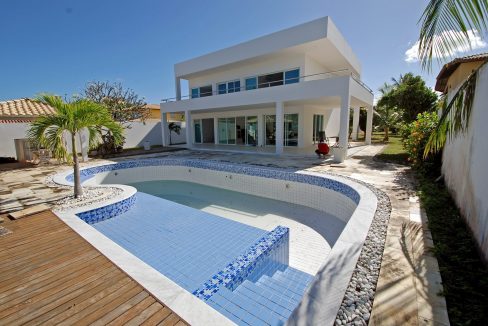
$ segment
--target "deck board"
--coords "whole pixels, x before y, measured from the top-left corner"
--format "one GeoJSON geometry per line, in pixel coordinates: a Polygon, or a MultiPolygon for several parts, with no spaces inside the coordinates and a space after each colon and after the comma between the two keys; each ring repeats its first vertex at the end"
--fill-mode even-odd
{"type": "Polygon", "coordinates": [[[7,220],[1,225],[14,232],[0,238],[0,324],[11,325],[85,325],[89,324],[102,325],[112,324],[149,325],[187,325],[181,318],[160,302],[65,224],[49,210],[14,221],[7,220]]]}

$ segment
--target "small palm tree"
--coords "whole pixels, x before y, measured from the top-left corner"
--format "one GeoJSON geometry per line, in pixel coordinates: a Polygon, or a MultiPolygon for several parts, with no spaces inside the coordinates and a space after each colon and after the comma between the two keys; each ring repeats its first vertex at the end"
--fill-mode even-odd
{"type": "Polygon", "coordinates": [[[170,132],[169,134],[170,138],[170,146],[172,143],[171,135],[173,131],[174,132],[178,135],[180,134],[181,128],[179,125],[174,122],[172,122],[168,124],[168,128],[170,132]]]}
{"type": "Polygon", "coordinates": [[[389,141],[389,133],[390,129],[396,127],[400,123],[402,115],[400,111],[396,107],[382,106],[377,106],[374,111],[374,114],[377,118],[379,122],[379,127],[384,129],[384,137],[383,141],[389,141]]]}
{"type": "MultiPolygon", "coordinates": [[[[481,38],[488,32],[488,0],[430,0],[421,17],[422,23],[419,40],[419,57],[424,69],[430,70],[433,56],[440,59],[451,57],[459,49],[467,50],[471,49],[470,33],[478,32],[481,38]]],[[[488,59],[483,64],[472,72],[449,102],[444,97],[443,102],[443,110],[436,128],[431,134],[424,151],[424,158],[431,153],[439,151],[445,144],[446,140],[466,131],[469,125],[476,86],[477,75],[481,68],[488,64],[488,59]]]]}
{"type": "Polygon", "coordinates": [[[39,96],[36,100],[44,103],[55,109],[55,114],[51,115],[43,116],[32,122],[28,133],[28,137],[47,149],[51,150],[55,157],[73,164],[74,170],[74,197],[77,198],[82,195],[82,189],[80,179],[80,175],[75,136],[84,129],[88,130],[89,138],[89,147],[94,148],[101,140],[101,130],[109,131],[113,136],[116,143],[122,142],[123,138],[123,128],[113,120],[108,110],[104,107],[91,101],[84,99],[75,99],[70,102],[63,101],[61,97],[52,95],[45,94],[39,96]],[[64,144],[64,134],[70,134],[71,140],[72,151],[70,154],[64,144]]]}

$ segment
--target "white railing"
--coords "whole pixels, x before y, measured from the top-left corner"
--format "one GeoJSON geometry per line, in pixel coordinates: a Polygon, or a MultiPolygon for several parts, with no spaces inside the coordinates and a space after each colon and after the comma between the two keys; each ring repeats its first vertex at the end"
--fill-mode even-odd
{"type": "MultiPolygon", "coordinates": [[[[191,94],[181,96],[181,100],[185,99],[189,99],[202,97],[206,97],[216,95],[221,95],[239,92],[244,91],[250,91],[258,89],[292,84],[297,83],[301,81],[307,81],[331,78],[334,77],[350,76],[370,93],[373,94],[373,91],[362,81],[360,79],[358,75],[348,69],[343,69],[334,71],[318,73],[314,74],[301,76],[261,83],[259,83],[255,86],[247,90],[246,85],[231,89],[234,90],[229,92],[227,88],[225,92],[217,90],[209,92],[200,93],[198,97],[192,97],[191,94]]],[[[161,100],[164,103],[169,102],[173,102],[179,100],[175,97],[171,98],[168,98],[161,100]]]]}

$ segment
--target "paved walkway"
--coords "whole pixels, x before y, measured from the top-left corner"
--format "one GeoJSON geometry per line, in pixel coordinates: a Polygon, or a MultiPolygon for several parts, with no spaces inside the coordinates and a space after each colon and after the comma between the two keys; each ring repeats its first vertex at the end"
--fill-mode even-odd
{"type": "Polygon", "coordinates": [[[12,233],[0,236],[0,259],[2,263],[0,267],[0,325],[89,325],[176,325],[180,326],[187,325],[176,314],[162,304],[65,224],[49,210],[15,221],[6,221],[1,225],[12,233]]]}
{"type": "MultiPolygon", "coordinates": [[[[189,151],[185,150],[171,153],[156,154],[117,159],[117,160],[134,159],[145,157],[175,157],[218,160],[228,162],[320,172],[330,172],[347,176],[367,182],[386,192],[390,197],[392,208],[384,254],[370,324],[377,325],[449,325],[445,299],[437,294],[443,290],[437,261],[430,250],[433,246],[432,238],[427,226],[425,212],[421,209],[416,196],[413,175],[408,167],[376,161],[373,157],[384,148],[380,145],[370,146],[356,147],[349,152],[350,158],[343,164],[334,164],[329,160],[321,160],[313,156],[301,157],[288,156],[278,157],[271,155],[201,151],[189,151]]],[[[68,195],[66,190],[50,188],[43,184],[46,175],[61,169],[50,166],[0,173],[0,213],[15,207],[23,208],[32,202],[52,201],[52,197],[68,195]]]]}

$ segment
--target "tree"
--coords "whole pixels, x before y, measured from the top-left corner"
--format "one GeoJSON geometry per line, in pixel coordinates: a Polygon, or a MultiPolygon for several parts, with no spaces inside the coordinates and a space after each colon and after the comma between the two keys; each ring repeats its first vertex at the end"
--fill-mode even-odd
{"type": "MultiPolygon", "coordinates": [[[[439,62],[453,56],[459,49],[467,50],[471,48],[470,34],[477,32],[482,39],[488,31],[488,0],[430,0],[420,19],[422,21],[419,39],[419,57],[424,69],[431,70],[432,57],[437,57],[439,62]]],[[[437,152],[444,146],[446,140],[466,131],[469,126],[470,115],[472,108],[476,86],[477,75],[480,69],[487,64],[487,59],[481,66],[474,70],[451,99],[449,103],[445,100],[443,110],[436,127],[430,136],[424,151],[424,157],[427,157],[430,153],[437,152]]]]}
{"type": "Polygon", "coordinates": [[[102,130],[110,131],[117,143],[121,142],[123,138],[123,127],[112,119],[110,112],[104,106],[85,99],[76,98],[70,102],[65,102],[58,96],[45,94],[38,97],[36,100],[44,103],[54,108],[56,112],[52,115],[42,116],[31,123],[28,133],[28,137],[42,146],[50,150],[56,158],[64,160],[70,163],[73,162],[74,174],[74,197],[77,198],[82,195],[79,166],[75,137],[80,132],[85,129],[89,132],[89,147],[92,148],[97,145],[100,140],[102,130]],[[64,133],[70,134],[72,152],[69,154],[64,141],[64,133]]]}
{"type": "Polygon", "coordinates": [[[411,73],[408,73],[404,75],[401,75],[398,80],[393,79],[393,85],[389,85],[385,83],[384,87],[387,86],[388,88],[378,102],[378,107],[396,107],[402,111],[402,117],[404,122],[407,123],[414,121],[419,113],[435,110],[437,99],[436,93],[426,86],[421,76],[415,76],[411,73]]]}
{"type": "Polygon", "coordinates": [[[179,125],[174,122],[170,122],[168,125],[168,128],[170,132],[169,134],[170,138],[170,146],[172,143],[171,135],[173,131],[174,132],[178,135],[180,134],[181,128],[179,125]]]}
{"type": "Polygon", "coordinates": [[[377,118],[379,127],[383,129],[385,134],[383,141],[389,141],[389,132],[392,127],[397,127],[401,120],[402,115],[400,110],[395,107],[383,106],[376,106],[374,113],[375,117],[377,118]]]}
{"type": "Polygon", "coordinates": [[[115,121],[119,123],[126,128],[130,128],[130,122],[134,120],[138,119],[144,122],[148,117],[150,112],[146,105],[147,103],[135,93],[132,89],[124,89],[121,83],[113,83],[107,82],[94,81],[87,84],[84,91],[84,97],[96,103],[98,103],[106,107],[115,121]]]}

